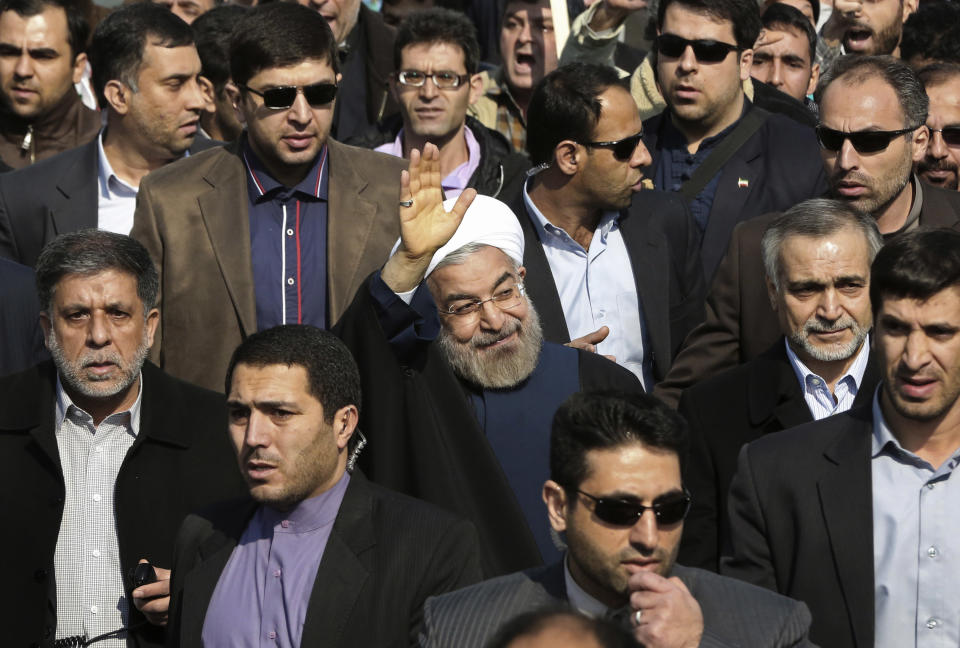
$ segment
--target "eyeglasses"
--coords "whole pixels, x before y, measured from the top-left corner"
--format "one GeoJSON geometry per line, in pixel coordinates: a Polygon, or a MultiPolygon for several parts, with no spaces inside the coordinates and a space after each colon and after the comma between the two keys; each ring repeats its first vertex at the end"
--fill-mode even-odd
{"type": "Polygon", "coordinates": [[[829,151],[839,151],[842,147],[844,140],[849,140],[854,148],[859,153],[873,153],[885,150],[893,139],[916,130],[918,126],[891,131],[860,131],[848,132],[831,129],[819,124],[815,129],[819,142],[822,148],[829,151]]]}
{"type": "Polygon", "coordinates": [[[519,305],[522,299],[525,295],[525,287],[521,282],[513,286],[499,290],[492,297],[483,300],[465,301],[456,302],[445,310],[437,309],[442,313],[455,316],[466,316],[479,312],[484,303],[491,302],[501,310],[508,310],[519,305]]]}
{"type": "Polygon", "coordinates": [[[595,148],[604,148],[611,149],[615,158],[620,161],[625,161],[630,159],[643,137],[643,130],[633,135],[614,141],[586,142],[582,145],[595,148]]]}
{"type": "Polygon", "coordinates": [[[933,133],[940,133],[943,140],[946,145],[952,147],[960,147],[960,127],[954,126],[950,127],[946,127],[942,129],[930,129],[931,137],[933,133]]]}
{"type": "Polygon", "coordinates": [[[313,107],[320,107],[330,103],[337,95],[338,87],[335,83],[322,82],[316,84],[301,86],[286,86],[270,88],[263,91],[258,91],[245,85],[240,85],[241,89],[246,90],[263,98],[265,107],[277,110],[290,108],[296,99],[297,93],[302,93],[308,104],[313,107]]]}
{"type": "Polygon", "coordinates": [[[430,74],[416,70],[403,70],[396,73],[396,78],[400,84],[411,87],[423,87],[428,78],[433,80],[434,85],[439,89],[451,89],[459,87],[469,79],[469,74],[463,74],[461,75],[451,71],[441,71],[430,74]]]}
{"type": "Polygon", "coordinates": [[[686,491],[665,501],[656,502],[651,506],[645,506],[634,501],[626,499],[597,497],[577,489],[578,493],[594,501],[594,513],[601,521],[618,526],[631,526],[637,522],[647,510],[653,511],[658,524],[665,525],[675,524],[683,520],[689,511],[691,503],[691,497],[686,491]]]}
{"type": "Polygon", "coordinates": [[[673,34],[662,34],[655,39],[656,50],[662,55],[673,58],[679,58],[690,45],[693,49],[694,55],[699,62],[712,63],[723,61],[731,51],[738,51],[742,49],[735,45],[710,39],[701,39],[689,40],[673,34]]]}

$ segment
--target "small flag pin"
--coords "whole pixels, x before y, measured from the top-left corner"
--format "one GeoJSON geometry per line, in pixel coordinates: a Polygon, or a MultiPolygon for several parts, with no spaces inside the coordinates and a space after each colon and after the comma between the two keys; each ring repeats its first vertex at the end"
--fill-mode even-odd
{"type": "Polygon", "coordinates": [[[749,180],[744,178],[739,178],[738,181],[738,188],[748,188],[749,186],[749,180]]]}

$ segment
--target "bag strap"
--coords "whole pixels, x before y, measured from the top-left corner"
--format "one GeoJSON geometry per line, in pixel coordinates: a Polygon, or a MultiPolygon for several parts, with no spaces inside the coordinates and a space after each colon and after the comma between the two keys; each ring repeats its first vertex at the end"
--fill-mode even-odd
{"type": "Polygon", "coordinates": [[[740,121],[736,127],[713,149],[682,186],[679,193],[687,203],[693,200],[748,139],[763,125],[769,113],[754,106],[740,121]]]}

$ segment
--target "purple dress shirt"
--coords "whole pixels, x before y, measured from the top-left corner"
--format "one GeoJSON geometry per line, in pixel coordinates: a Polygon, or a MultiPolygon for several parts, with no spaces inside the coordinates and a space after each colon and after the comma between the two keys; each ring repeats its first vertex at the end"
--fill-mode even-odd
{"type": "MultiPolygon", "coordinates": [[[[481,154],[479,144],[470,129],[465,126],[464,133],[468,150],[468,160],[451,171],[441,182],[442,189],[446,198],[455,198],[467,188],[471,177],[479,166],[481,154]]],[[[401,129],[393,142],[389,142],[374,149],[375,151],[403,158],[403,129],[401,129]]]]}
{"type": "Polygon", "coordinates": [[[205,616],[201,640],[206,648],[294,648],[299,646],[308,606],[320,563],[349,481],[349,474],[345,474],[329,491],[303,501],[291,511],[285,512],[261,505],[250,520],[220,577],[205,616]]]}

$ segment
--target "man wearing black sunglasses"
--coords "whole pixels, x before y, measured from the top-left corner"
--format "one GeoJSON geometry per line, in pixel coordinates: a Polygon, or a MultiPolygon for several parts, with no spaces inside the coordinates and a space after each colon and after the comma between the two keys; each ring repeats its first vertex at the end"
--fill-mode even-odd
{"type": "Polygon", "coordinates": [[[652,154],[651,173],[656,187],[668,191],[679,191],[690,206],[702,236],[701,253],[705,276],[709,282],[715,273],[736,224],[766,212],[785,209],[802,200],[820,195],[825,187],[823,168],[819,161],[815,137],[809,129],[783,115],[771,114],[755,106],[746,98],[741,84],[749,78],[755,43],[762,27],[757,4],[751,0],[666,0],[659,5],[657,17],[658,33],[654,46],[657,53],[656,74],[667,108],[660,114],[644,122],[645,141],[652,154]]]}
{"type": "Polygon", "coordinates": [[[674,564],[684,520],[691,501],[683,487],[680,470],[687,443],[685,423],[665,406],[647,395],[604,392],[574,394],[559,408],[554,418],[550,444],[550,479],[543,485],[543,499],[552,528],[566,537],[566,558],[546,567],[505,576],[426,601],[421,645],[428,648],[456,645],[462,648],[483,647],[502,625],[521,614],[565,602],[584,614],[609,617],[631,629],[637,641],[647,648],[714,646],[806,646],[810,617],[805,605],[731,579],[674,564]]]}
{"type": "Polygon", "coordinates": [[[320,14],[294,4],[276,3],[250,10],[239,22],[230,50],[233,102],[246,130],[237,141],[209,155],[192,158],[172,172],[152,175],[143,186],[132,235],[144,243],[162,271],[164,308],[152,356],[173,374],[211,389],[222,390],[221,377],[234,347],[251,332],[284,323],[307,323],[326,328],[338,319],[365,276],[383,261],[398,233],[395,214],[402,160],[339,144],[329,136],[340,79],[336,47],[329,26],[320,14]]]}
{"type": "Polygon", "coordinates": [[[960,168],[960,65],[953,63],[941,63],[926,68],[920,71],[918,75],[923,83],[930,102],[927,121],[930,137],[925,156],[917,165],[917,174],[927,183],[947,189],[958,190],[958,168],[960,168]]]}

